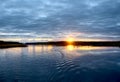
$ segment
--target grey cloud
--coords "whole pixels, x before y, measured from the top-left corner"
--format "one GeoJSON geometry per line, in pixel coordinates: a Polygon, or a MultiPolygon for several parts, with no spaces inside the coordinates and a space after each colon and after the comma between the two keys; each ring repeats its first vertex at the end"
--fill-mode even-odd
{"type": "MultiPolygon", "coordinates": [[[[96,38],[102,38],[120,39],[119,37],[120,33],[119,34],[120,28],[120,24],[119,26],[120,18],[120,10],[119,12],[120,5],[120,1],[118,0],[73,0],[28,0],[6,0],[2,1],[0,0],[0,8],[1,6],[0,15],[0,32],[6,32],[5,27],[10,26],[12,26],[12,29],[8,31],[14,32],[14,33],[27,31],[29,33],[35,33],[35,36],[33,37],[39,37],[37,36],[44,37],[48,37],[46,36],[53,37],[64,37],[63,34],[68,31],[75,32],[86,33],[86,35],[78,35],[78,38],[85,38],[89,37],[94,38],[94,33],[98,33],[98,35],[100,34],[101,36],[96,36],[96,38]],[[16,30],[11,30],[14,29],[16,30]]],[[[22,34],[18,34],[16,35],[20,35],[22,34]]]]}

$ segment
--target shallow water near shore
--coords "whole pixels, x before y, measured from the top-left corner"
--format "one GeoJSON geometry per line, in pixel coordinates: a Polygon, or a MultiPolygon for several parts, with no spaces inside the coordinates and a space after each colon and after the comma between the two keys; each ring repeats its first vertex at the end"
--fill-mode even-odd
{"type": "Polygon", "coordinates": [[[62,47],[51,46],[49,45],[47,46],[29,46],[25,48],[14,48],[4,49],[0,49],[0,82],[120,82],[120,48],[114,47],[101,47],[81,46],[76,46],[70,45],[62,47]]]}

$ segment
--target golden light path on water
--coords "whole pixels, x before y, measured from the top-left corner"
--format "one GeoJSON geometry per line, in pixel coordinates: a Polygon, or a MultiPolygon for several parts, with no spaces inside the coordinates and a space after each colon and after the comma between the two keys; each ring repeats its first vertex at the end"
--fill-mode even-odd
{"type": "Polygon", "coordinates": [[[76,46],[72,45],[68,45],[64,48],[66,49],[64,50],[66,54],[65,56],[68,58],[73,59],[78,57],[87,55],[89,53],[93,52],[97,52],[98,49],[98,51],[101,50],[108,49],[105,47],[100,47],[86,46],[76,46]]]}
{"type": "Polygon", "coordinates": [[[81,50],[94,50],[105,49],[107,47],[99,47],[87,46],[77,46],[71,45],[67,45],[66,48],[68,51],[81,50]]]}
{"type": "Polygon", "coordinates": [[[69,45],[60,47],[48,45],[49,46],[43,46],[39,45],[35,46],[32,45],[24,48],[11,48],[3,50],[0,50],[0,52],[7,55],[11,55],[17,57],[21,57],[19,56],[25,55],[31,57],[39,55],[44,56],[44,55],[53,56],[61,56],[59,57],[63,56],[67,58],[72,58],[72,59],[77,57],[85,55],[85,53],[88,53],[92,51],[95,52],[93,51],[108,49],[105,47],[99,47],[85,46],[79,46],[69,45]]]}

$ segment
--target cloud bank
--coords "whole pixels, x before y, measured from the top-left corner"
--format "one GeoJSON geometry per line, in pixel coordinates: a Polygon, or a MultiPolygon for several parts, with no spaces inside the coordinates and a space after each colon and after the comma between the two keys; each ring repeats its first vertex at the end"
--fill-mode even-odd
{"type": "Polygon", "coordinates": [[[73,37],[80,38],[100,39],[120,40],[120,10],[119,12],[120,5],[120,1],[118,0],[0,0],[0,38],[14,37],[18,37],[45,38],[52,38],[54,39],[59,38],[63,38],[72,34],[73,37]]]}

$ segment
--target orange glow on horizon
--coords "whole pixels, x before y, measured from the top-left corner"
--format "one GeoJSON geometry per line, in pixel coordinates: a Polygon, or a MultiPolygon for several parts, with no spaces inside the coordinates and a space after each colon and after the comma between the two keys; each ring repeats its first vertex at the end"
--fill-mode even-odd
{"type": "Polygon", "coordinates": [[[74,42],[74,38],[68,38],[66,41],[69,43],[73,43],[74,42]]]}
{"type": "Polygon", "coordinates": [[[33,38],[21,37],[23,38],[18,37],[6,38],[0,38],[1,41],[12,41],[25,42],[40,42],[53,41],[66,41],[68,43],[73,43],[75,41],[112,41],[114,40],[104,39],[99,39],[95,38],[97,39],[93,38],[95,39],[91,38],[77,38],[74,36],[70,35],[68,36],[67,36],[63,38],[59,39],[61,38],[33,38]]]}

